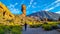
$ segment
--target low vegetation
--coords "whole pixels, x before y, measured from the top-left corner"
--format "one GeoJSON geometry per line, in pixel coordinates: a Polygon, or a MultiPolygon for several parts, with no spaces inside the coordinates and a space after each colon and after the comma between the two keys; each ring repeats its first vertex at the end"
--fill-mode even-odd
{"type": "Polygon", "coordinates": [[[35,25],[30,25],[30,28],[37,28],[41,26],[41,24],[33,24],[35,25]]]}
{"type": "Polygon", "coordinates": [[[18,25],[13,25],[15,26],[10,25],[10,26],[0,24],[0,34],[21,34],[22,31],[22,27],[18,25]]]}
{"type": "Polygon", "coordinates": [[[49,30],[58,29],[58,24],[59,26],[58,22],[48,22],[47,24],[43,24],[42,27],[44,30],[49,30]]]}
{"type": "Polygon", "coordinates": [[[52,30],[52,29],[51,25],[45,24],[43,24],[42,27],[44,30],[52,30]]]}

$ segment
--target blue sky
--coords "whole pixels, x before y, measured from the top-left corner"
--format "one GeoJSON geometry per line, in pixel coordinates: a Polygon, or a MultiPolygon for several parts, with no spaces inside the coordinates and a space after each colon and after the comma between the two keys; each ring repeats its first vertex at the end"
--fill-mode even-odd
{"type": "Polygon", "coordinates": [[[26,14],[28,15],[33,13],[38,12],[42,10],[53,12],[58,13],[60,13],[60,0],[0,0],[0,2],[1,2],[6,5],[13,14],[22,14],[21,9],[21,5],[24,4],[26,5],[26,14]]]}

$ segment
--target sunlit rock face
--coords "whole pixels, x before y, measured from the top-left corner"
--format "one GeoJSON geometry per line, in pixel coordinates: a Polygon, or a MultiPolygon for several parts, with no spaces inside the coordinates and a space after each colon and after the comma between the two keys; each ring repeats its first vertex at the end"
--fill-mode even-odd
{"type": "Polygon", "coordinates": [[[24,5],[22,5],[22,14],[23,12],[22,16],[25,17],[26,17],[26,6],[24,5]]]}
{"type": "Polygon", "coordinates": [[[0,18],[3,19],[13,19],[14,17],[14,16],[4,4],[0,2],[0,18]]]}
{"type": "Polygon", "coordinates": [[[9,25],[18,25],[16,24],[20,25],[24,25],[24,23],[28,23],[29,24],[34,22],[35,23],[38,21],[34,19],[36,18],[33,18],[26,16],[26,6],[24,5],[22,5],[22,14],[20,15],[13,15],[9,10],[4,4],[0,2],[0,24],[9,25]]]}

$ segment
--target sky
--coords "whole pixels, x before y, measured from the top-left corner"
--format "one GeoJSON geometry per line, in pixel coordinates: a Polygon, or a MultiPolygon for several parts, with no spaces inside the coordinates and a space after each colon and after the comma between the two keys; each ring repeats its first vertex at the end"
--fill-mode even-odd
{"type": "Polygon", "coordinates": [[[11,12],[11,13],[16,14],[22,14],[21,7],[22,4],[26,5],[26,15],[27,15],[37,12],[42,11],[46,11],[58,13],[60,14],[60,0],[0,0],[0,2],[1,2],[6,5],[11,12]]]}

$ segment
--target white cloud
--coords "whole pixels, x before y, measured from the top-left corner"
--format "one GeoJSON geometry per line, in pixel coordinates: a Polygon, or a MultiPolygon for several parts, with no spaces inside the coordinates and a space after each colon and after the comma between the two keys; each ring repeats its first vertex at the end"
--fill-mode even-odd
{"type": "Polygon", "coordinates": [[[15,5],[18,5],[18,3],[15,3],[15,5]]]}
{"type": "Polygon", "coordinates": [[[55,4],[60,2],[60,0],[57,0],[55,1],[46,7],[45,8],[45,9],[55,4]]]}
{"type": "Polygon", "coordinates": [[[55,7],[51,7],[51,8],[44,10],[47,11],[51,10],[55,7]]]}
{"type": "Polygon", "coordinates": [[[31,11],[34,13],[36,13],[36,11],[31,11]]]}
{"type": "Polygon", "coordinates": [[[31,0],[30,2],[30,6],[32,4],[33,0],[31,0]]]}
{"type": "Polygon", "coordinates": [[[7,6],[11,8],[16,6],[17,5],[19,4],[17,3],[13,4],[10,4],[10,6],[7,6]]]}
{"type": "Polygon", "coordinates": [[[48,6],[55,5],[53,4],[60,2],[57,0],[50,5],[48,6]]]}
{"type": "Polygon", "coordinates": [[[43,4],[45,5],[38,5],[37,7],[39,8],[47,5],[48,4],[43,4]]]}
{"type": "Polygon", "coordinates": [[[25,2],[23,0],[20,5],[21,5],[25,2]]]}
{"type": "Polygon", "coordinates": [[[54,12],[60,14],[60,11],[56,11],[58,12],[54,12]]]}
{"type": "Polygon", "coordinates": [[[16,5],[11,4],[7,7],[10,9],[11,13],[18,14],[20,14],[20,10],[15,8],[16,5]]]}
{"type": "Polygon", "coordinates": [[[27,6],[30,7],[32,5],[27,6]]]}
{"type": "Polygon", "coordinates": [[[57,3],[55,6],[45,9],[45,11],[49,11],[59,6],[60,6],[60,3],[57,3]]]}
{"type": "Polygon", "coordinates": [[[11,5],[7,7],[11,7],[9,8],[16,6],[12,4],[9,4],[11,5]]]}
{"type": "Polygon", "coordinates": [[[29,6],[28,4],[27,9],[30,7],[31,7],[33,0],[31,0],[29,6]]]}
{"type": "Polygon", "coordinates": [[[60,0],[56,0],[59,1],[60,1],[60,0]]]}
{"type": "Polygon", "coordinates": [[[37,8],[34,6],[32,6],[32,8],[37,8]]]}
{"type": "Polygon", "coordinates": [[[34,2],[34,5],[38,4],[36,3],[38,2],[34,2]]]}
{"type": "Polygon", "coordinates": [[[10,8],[10,11],[13,13],[19,13],[19,10],[15,8],[10,8]]]}

